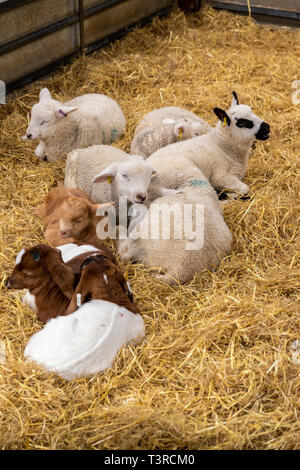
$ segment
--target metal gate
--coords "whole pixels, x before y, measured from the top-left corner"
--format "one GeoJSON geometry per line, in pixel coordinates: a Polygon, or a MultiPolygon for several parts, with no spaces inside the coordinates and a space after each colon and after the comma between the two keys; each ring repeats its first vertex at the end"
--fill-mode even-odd
{"type": "Polygon", "coordinates": [[[0,78],[5,84],[8,92],[34,80],[50,72],[69,61],[77,54],[91,52],[116,39],[120,38],[135,27],[144,25],[155,16],[163,16],[170,12],[176,0],[30,0],[0,0],[0,78]]]}

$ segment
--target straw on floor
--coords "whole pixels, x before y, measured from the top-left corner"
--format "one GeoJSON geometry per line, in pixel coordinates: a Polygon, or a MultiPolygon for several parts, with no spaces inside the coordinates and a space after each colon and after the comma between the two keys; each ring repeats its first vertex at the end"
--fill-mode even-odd
{"type": "Polygon", "coordinates": [[[205,8],[196,14],[186,16],[178,9],[165,19],[155,19],[152,24],[132,32],[124,38],[85,58],[76,60],[56,73],[9,96],[7,105],[1,109],[0,155],[1,205],[0,293],[1,297],[0,336],[2,347],[0,370],[0,448],[5,449],[300,449],[300,368],[292,360],[290,348],[294,340],[300,339],[299,290],[299,142],[300,104],[292,103],[293,81],[299,79],[299,31],[259,25],[249,18],[205,8]],[[233,202],[223,211],[234,238],[231,253],[214,273],[206,271],[187,284],[173,288],[155,281],[145,266],[120,263],[129,280],[146,323],[146,337],[139,346],[122,348],[112,369],[96,376],[67,382],[24,360],[23,350],[30,336],[41,328],[35,314],[21,303],[16,293],[5,288],[4,282],[14,266],[15,256],[23,245],[29,246],[43,240],[41,223],[33,214],[33,209],[58,181],[63,181],[65,162],[45,163],[35,158],[33,144],[22,140],[28,121],[29,112],[43,86],[47,86],[55,97],[65,100],[87,92],[105,93],[118,101],[128,120],[126,135],[114,145],[128,151],[135,126],[146,112],[161,106],[179,105],[197,113],[213,125],[217,124],[212,108],[230,105],[232,89],[237,92],[241,102],[250,105],[255,113],[271,124],[271,137],[267,143],[258,142],[244,180],[251,188],[251,200],[233,202]]]}

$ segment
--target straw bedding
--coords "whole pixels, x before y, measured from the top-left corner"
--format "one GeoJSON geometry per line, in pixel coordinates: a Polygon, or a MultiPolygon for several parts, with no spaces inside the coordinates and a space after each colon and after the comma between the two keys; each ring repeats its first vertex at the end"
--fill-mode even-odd
{"type": "Polygon", "coordinates": [[[6,362],[0,366],[0,448],[9,449],[300,449],[300,369],[291,359],[290,345],[300,337],[299,293],[299,106],[291,104],[292,82],[299,78],[299,31],[260,26],[248,18],[206,8],[197,14],[186,16],[178,9],[168,17],[128,34],[125,38],[88,57],[76,60],[56,73],[9,96],[7,105],[1,111],[1,254],[1,301],[0,338],[6,349],[6,362]],[[28,114],[42,86],[47,86],[55,96],[64,100],[86,92],[105,93],[116,99],[124,111],[128,120],[126,135],[114,145],[128,151],[135,126],[145,112],[161,106],[178,105],[200,114],[213,126],[217,122],[211,108],[229,106],[232,89],[237,92],[241,102],[250,105],[254,112],[270,124],[272,132],[268,143],[258,142],[244,181],[251,186],[250,201],[235,201],[224,209],[225,217],[234,237],[232,251],[215,272],[204,272],[188,284],[172,288],[152,279],[150,270],[140,265],[120,264],[129,279],[146,325],[146,338],[139,346],[122,348],[112,368],[97,376],[67,382],[23,360],[23,350],[30,336],[41,328],[34,313],[22,304],[14,291],[7,291],[3,282],[14,266],[15,256],[23,245],[29,246],[43,240],[41,223],[31,211],[56,183],[63,180],[65,162],[45,163],[34,157],[32,144],[21,139],[27,125],[28,114]]]}

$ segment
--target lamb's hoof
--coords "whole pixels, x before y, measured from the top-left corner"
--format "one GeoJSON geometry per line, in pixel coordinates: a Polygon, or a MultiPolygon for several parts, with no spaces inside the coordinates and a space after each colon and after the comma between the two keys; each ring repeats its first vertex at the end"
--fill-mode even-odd
{"type": "Polygon", "coordinates": [[[46,155],[41,159],[45,162],[48,162],[48,159],[46,155]]]}
{"type": "Polygon", "coordinates": [[[251,198],[252,197],[246,194],[242,195],[238,198],[243,201],[250,200],[251,198]]]}
{"type": "Polygon", "coordinates": [[[223,192],[219,192],[217,191],[219,201],[220,200],[228,200],[228,196],[227,193],[223,192]]]}

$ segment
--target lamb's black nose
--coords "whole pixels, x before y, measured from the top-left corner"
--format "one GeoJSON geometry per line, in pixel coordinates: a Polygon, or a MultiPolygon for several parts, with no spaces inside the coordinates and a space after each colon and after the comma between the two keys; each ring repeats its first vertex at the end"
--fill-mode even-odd
{"type": "Polygon", "coordinates": [[[265,122],[263,122],[260,127],[261,130],[263,134],[269,134],[270,132],[270,128],[269,124],[268,124],[265,122]]]}
{"type": "Polygon", "coordinates": [[[270,128],[269,124],[265,123],[267,122],[262,122],[260,126],[259,130],[256,135],[255,134],[256,139],[264,141],[268,139],[269,138],[270,128]]]}
{"type": "Polygon", "coordinates": [[[146,196],[143,194],[137,194],[136,197],[136,199],[135,199],[137,203],[142,203],[146,200],[146,196]]]}
{"type": "Polygon", "coordinates": [[[30,132],[28,135],[27,133],[27,138],[30,139],[31,139],[32,135],[30,132]]]}

